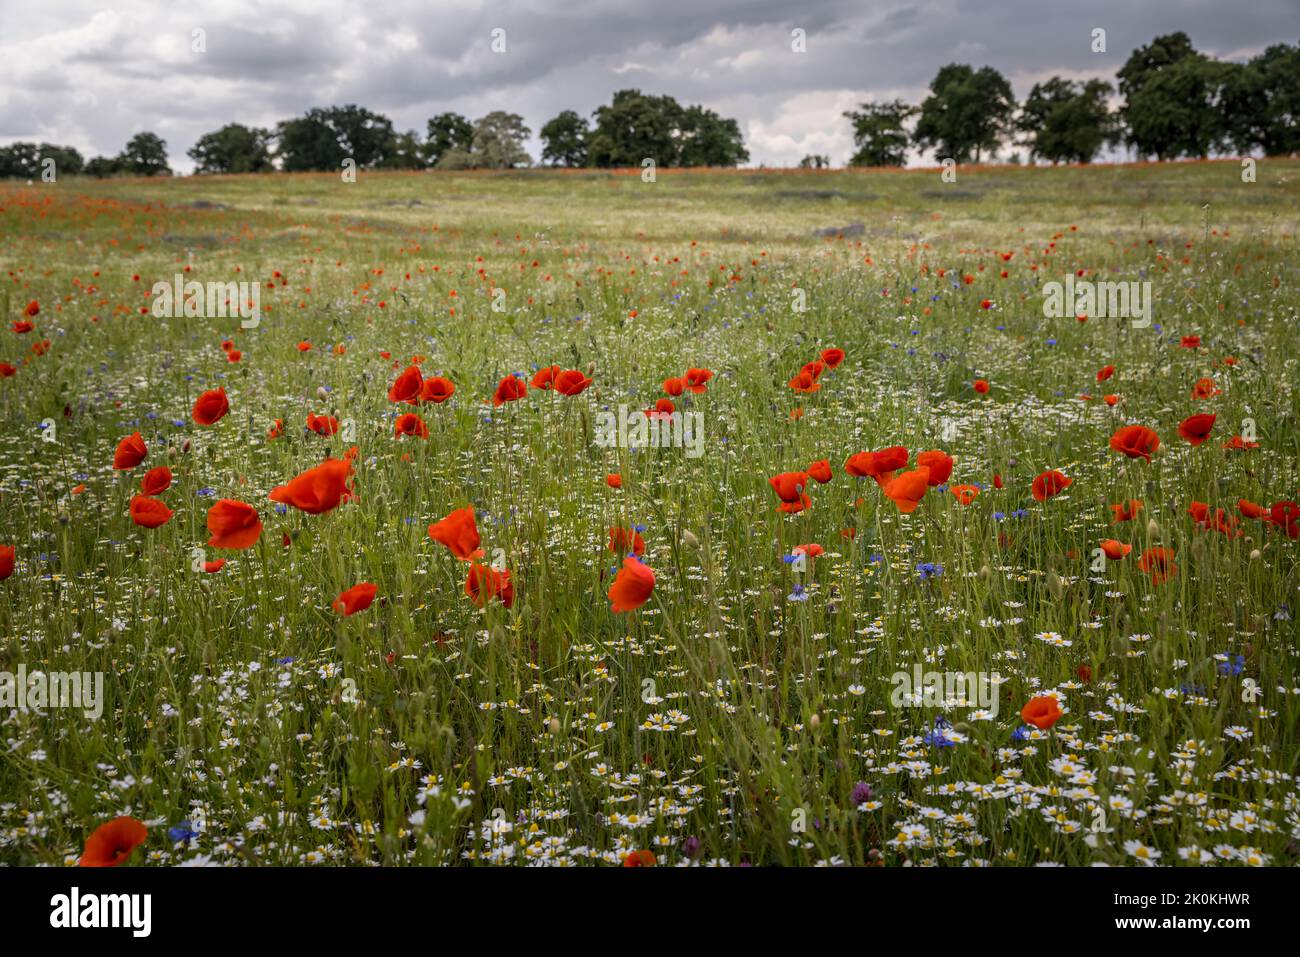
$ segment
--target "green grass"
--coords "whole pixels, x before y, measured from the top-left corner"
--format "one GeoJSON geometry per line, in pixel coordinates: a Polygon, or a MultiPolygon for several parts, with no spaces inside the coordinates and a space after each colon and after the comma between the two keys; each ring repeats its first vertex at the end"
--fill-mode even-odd
{"type": "Polygon", "coordinates": [[[151,837],[134,862],[262,864],[618,863],[634,848],[680,864],[686,837],[700,842],[694,860],[760,864],[1139,863],[1124,845],[1136,840],[1172,865],[1192,846],[1235,862],[1293,863],[1300,712],[1294,638],[1298,542],[1261,522],[1239,519],[1240,537],[1199,529],[1186,511],[1194,500],[1235,513],[1241,497],[1267,506],[1297,497],[1297,220],[1300,162],[1264,161],[1250,184],[1234,162],[1058,169],[966,168],[949,184],[937,172],[732,172],[570,173],[288,175],[0,185],[0,303],[10,324],[37,299],[34,333],[1,332],[15,376],[0,380],[0,542],[17,546],[17,570],[0,585],[0,669],[105,672],[105,713],[0,711],[0,862],[74,863],[90,830],[120,813],[147,821],[151,837]],[[650,407],[688,366],[714,370],[707,392],[676,401],[703,416],[704,451],[604,448],[593,440],[600,410],[650,407]],[[952,482],[984,486],[970,507],[932,488],[911,515],[841,467],[851,453],[899,444],[953,455],[952,482]],[[1044,319],[1040,286],[1079,269],[1093,278],[1152,280],[1154,324],[1044,319]],[[140,315],[152,286],[188,266],[190,280],[261,280],[262,322],[140,315]],[[473,503],[489,561],[499,548],[515,582],[515,605],[476,607],[463,592],[466,566],[426,535],[428,524],[473,503]],[[970,708],[894,707],[890,675],[925,669],[1002,674],[997,718],[975,721],[970,708]],[[269,489],[355,444],[357,499],[325,515],[277,514],[269,489]],[[656,588],[639,612],[611,614],[609,527],[641,524],[656,588]],[[590,372],[594,385],[572,399],[541,390],[497,409],[486,403],[502,376],[553,363],[590,372]],[[206,510],[221,496],[256,505],[266,527],[253,550],[207,549],[206,510]],[[782,516],[767,478],[826,457],[836,472],[802,514],[782,516]],[[385,395],[415,355],[458,387],[447,404],[397,407],[385,395]],[[127,508],[146,467],[171,467],[170,522],[154,531],[132,525],[127,508]],[[1056,688],[1068,712],[1053,728],[1014,741],[1023,704],[1056,688]],[[1108,450],[1109,435],[1128,422],[1155,428],[1163,444],[1150,464],[1108,450]],[[786,382],[829,346],[848,353],[815,394],[797,395],[786,382]],[[206,429],[189,419],[196,395],[223,386],[232,412],[206,429]],[[338,593],[363,580],[379,586],[374,606],[348,618],[330,609],[338,593]],[[1155,586],[1136,564],[1153,545],[1177,551],[1178,575],[1155,586]],[[150,449],[141,468],[113,471],[116,442],[139,429],[150,449]],[[1074,484],[1043,504],[1028,494],[1034,475],[1060,469],[1074,484]],[[1193,449],[1177,424],[1198,411],[1218,414],[1209,442],[1193,449]],[[809,541],[825,547],[802,583],[781,556],[809,541]],[[1093,550],[1107,537],[1134,545],[1129,558],[1092,570],[1093,550]],[[393,437],[393,416],[415,410],[429,426],[429,440],[393,437]],[[947,748],[923,740],[945,712],[963,741],[947,748]],[[308,412],[338,416],[347,436],[306,433],[308,412]],[[1143,499],[1139,520],[1112,526],[1108,503],[1143,499]],[[215,575],[193,571],[194,549],[230,562],[215,575]],[[1261,448],[1226,452],[1221,443],[1253,427],[1261,448]],[[1208,375],[1223,394],[1194,401],[1192,383],[1208,375]],[[183,820],[199,834],[187,847],[166,837],[183,820]],[[1216,655],[1242,656],[1240,675],[1222,675],[1216,655]],[[875,791],[862,810],[850,798],[858,781],[875,791]]]}

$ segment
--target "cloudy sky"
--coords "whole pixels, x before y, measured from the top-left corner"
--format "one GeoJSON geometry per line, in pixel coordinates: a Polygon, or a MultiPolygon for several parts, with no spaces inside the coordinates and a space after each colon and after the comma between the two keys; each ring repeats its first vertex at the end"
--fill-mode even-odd
{"type": "MultiPolygon", "coordinates": [[[[1272,43],[1300,40],[1300,0],[643,0],[116,0],[0,0],[0,143],[27,140],[73,145],[87,155],[117,153],[132,133],[151,129],[166,140],[174,169],[188,173],[194,164],[184,154],[200,135],[230,121],[269,127],[312,106],[357,103],[388,115],[398,128],[424,130],[427,117],[449,109],[474,118],[497,108],[521,113],[534,132],[563,108],[589,113],[622,87],[673,95],[684,104],[700,103],[739,121],[754,164],[793,165],[806,153],[828,154],[838,166],[852,153],[851,131],[840,113],[867,98],[921,99],[937,68],[951,61],[993,66],[1009,77],[1019,98],[1048,75],[1111,77],[1133,49],[1165,31],[1185,30],[1199,49],[1224,59],[1245,59],[1272,43]],[[1107,53],[1091,52],[1092,29],[1105,28],[1107,53]],[[505,52],[492,52],[493,30],[504,30],[505,52]],[[793,52],[792,32],[806,34],[806,53],[793,52]],[[206,52],[193,51],[194,30],[205,31],[206,52]]],[[[535,135],[529,152],[541,152],[535,135]]]]}

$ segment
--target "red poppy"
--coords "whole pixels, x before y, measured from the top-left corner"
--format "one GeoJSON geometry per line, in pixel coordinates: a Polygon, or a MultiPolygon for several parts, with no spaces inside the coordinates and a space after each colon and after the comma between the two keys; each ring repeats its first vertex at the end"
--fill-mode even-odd
{"type": "Polygon", "coordinates": [[[970,505],[979,494],[980,490],[975,486],[967,484],[954,485],[950,487],[950,491],[956,498],[959,503],[964,506],[970,505]]]}
{"type": "Polygon", "coordinates": [[[455,391],[455,385],[447,378],[440,376],[436,376],[423,381],[419,399],[424,402],[432,402],[440,404],[450,398],[455,391]]]}
{"type": "Polygon", "coordinates": [[[1182,421],[1178,428],[1179,434],[1193,446],[1198,446],[1205,442],[1215,422],[1217,416],[1213,414],[1196,414],[1182,421]]]}
{"type": "Polygon", "coordinates": [[[649,418],[653,418],[662,419],[670,417],[675,411],[675,405],[669,398],[660,398],[656,402],[654,407],[644,413],[649,418]]]}
{"type": "Polygon", "coordinates": [[[930,469],[925,466],[918,466],[916,469],[902,473],[882,486],[884,494],[891,499],[902,513],[912,513],[925,493],[930,483],[930,469]]]}
{"type": "Polygon", "coordinates": [[[153,496],[161,493],[170,487],[173,478],[170,468],[161,465],[146,472],[141,481],[141,490],[146,495],[153,496]]]}
{"type": "Polygon", "coordinates": [[[1096,374],[1096,381],[1099,383],[1107,380],[1111,378],[1115,371],[1115,367],[1112,365],[1108,365],[1100,369],[1096,374]]]}
{"type": "Polygon", "coordinates": [[[614,489],[621,489],[623,480],[621,474],[615,473],[608,473],[605,480],[608,486],[614,489]]]}
{"type": "Polygon", "coordinates": [[[455,510],[438,522],[429,526],[428,533],[433,540],[446,546],[459,559],[468,561],[483,557],[485,553],[480,547],[480,539],[475,520],[473,506],[467,506],[460,509],[455,510]]]}
{"type": "Polygon", "coordinates": [[[1032,494],[1035,499],[1042,502],[1058,494],[1070,485],[1073,481],[1057,470],[1050,470],[1042,473],[1035,478],[1032,484],[1032,494]]]}
{"type": "Polygon", "coordinates": [[[240,550],[250,548],[259,538],[263,527],[258,511],[249,504],[234,499],[220,499],[207,512],[207,528],[211,536],[207,545],[221,549],[240,550]]]}
{"type": "Polygon", "coordinates": [[[700,368],[689,368],[685,375],[685,388],[694,393],[704,393],[706,390],[706,383],[712,378],[714,374],[711,370],[700,368]]]}
{"type": "Polygon", "coordinates": [[[141,495],[134,495],[130,502],[129,511],[131,519],[136,525],[150,529],[157,528],[167,523],[174,513],[161,500],[141,495]]]}
{"type": "Polygon", "coordinates": [[[623,859],[622,866],[631,868],[636,867],[644,867],[657,866],[657,860],[655,855],[652,851],[646,850],[639,850],[628,853],[623,859]]]}
{"type": "Polygon", "coordinates": [[[312,344],[307,341],[301,341],[297,343],[297,350],[304,353],[312,349],[312,344]]]}
{"type": "Polygon", "coordinates": [[[377,586],[371,583],[365,582],[353,586],[340,594],[331,605],[334,610],[346,617],[365,610],[370,607],[377,593],[377,586]]]}
{"type": "Polygon", "coordinates": [[[339,420],[332,416],[308,413],[306,420],[306,427],[311,431],[319,435],[328,436],[336,434],[339,428],[339,420]]]}
{"type": "Polygon", "coordinates": [[[554,381],[561,371],[560,365],[550,365],[552,366],[543,367],[537,371],[531,381],[531,387],[535,389],[550,390],[554,385],[554,381]]]}
{"type": "Polygon", "coordinates": [[[1146,550],[1142,555],[1138,565],[1141,571],[1149,575],[1154,585],[1161,585],[1173,578],[1176,574],[1178,569],[1175,563],[1176,554],[1172,549],[1157,546],[1146,550]]]}
{"type": "Polygon", "coordinates": [[[268,496],[271,500],[289,505],[310,514],[319,514],[330,511],[353,496],[348,479],[353,470],[351,461],[328,458],[322,464],[301,473],[288,483],[273,489],[268,496]]]}
{"type": "Polygon", "coordinates": [[[267,433],[268,439],[276,439],[282,436],[283,432],[283,419],[275,419],[273,425],[269,428],[267,433]]]}
{"type": "Polygon", "coordinates": [[[395,419],[395,437],[408,436],[427,439],[429,433],[427,427],[421,418],[416,413],[406,413],[395,419]]]}
{"type": "Polygon", "coordinates": [[[637,558],[628,556],[624,560],[623,565],[617,574],[608,592],[612,611],[617,613],[633,611],[645,604],[652,592],[655,584],[655,575],[652,569],[637,558]]]}
{"type": "Polygon", "coordinates": [[[1126,502],[1117,504],[1112,504],[1108,506],[1114,514],[1112,523],[1119,523],[1133,520],[1137,517],[1137,512],[1144,507],[1142,501],[1135,499],[1131,499],[1126,502]]]}
{"type": "Polygon", "coordinates": [[[122,816],[100,825],[87,839],[78,865],[82,867],[107,867],[118,866],[127,860],[135,849],[147,840],[147,829],[143,823],[133,817],[122,816]]]}
{"type": "Polygon", "coordinates": [[[528,387],[524,382],[512,375],[508,375],[499,382],[493,398],[493,406],[499,406],[507,402],[518,400],[525,395],[528,387]]]}
{"type": "Polygon", "coordinates": [[[1113,394],[1108,394],[1103,397],[1103,401],[1109,406],[1113,407],[1118,403],[1120,396],[1113,394]]]}
{"type": "Polygon", "coordinates": [[[932,488],[946,483],[951,475],[954,464],[953,458],[940,450],[932,450],[917,454],[916,465],[928,468],[930,473],[928,483],[932,488]]]}
{"type": "Polygon", "coordinates": [[[1236,435],[1223,444],[1222,448],[1230,450],[1246,450],[1260,448],[1260,442],[1246,440],[1240,435],[1236,435]]]}
{"type": "Polygon", "coordinates": [[[1199,400],[1205,400],[1213,397],[1222,394],[1220,389],[1218,389],[1213,379],[1208,377],[1204,377],[1197,380],[1192,391],[1192,398],[1199,400]]]}
{"type": "Polygon", "coordinates": [[[792,554],[798,555],[802,554],[808,558],[814,559],[823,554],[825,550],[819,544],[813,543],[802,545],[797,546],[792,549],[792,554]]]}
{"type": "Polygon", "coordinates": [[[630,551],[636,555],[644,555],[645,543],[640,534],[634,530],[615,526],[610,528],[608,549],[613,552],[626,553],[630,551]]]}
{"type": "Polygon", "coordinates": [[[580,393],[590,386],[593,380],[587,377],[578,369],[564,370],[555,378],[554,387],[556,391],[565,396],[573,396],[580,393]]]}
{"type": "Polygon", "coordinates": [[[1063,713],[1056,698],[1052,696],[1044,695],[1032,698],[1022,709],[1020,714],[1023,721],[1045,731],[1050,728],[1062,717],[1063,713]]]}
{"type": "Polygon", "coordinates": [[[769,478],[769,483],[781,501],[778,510],[793,513],[797,513],[809,507],[811,503],[808,495],[804,491],[809,483],[809,475],[805,472],[785,472],[769,478]]]}
{"type": "Polygon", "coordinates": [[[501,571],[475,562],[470,564],[464,589],[466,593],[477,606],[483,607],[487,602],[497,597],[507,609],[513,607],[514,593],[509,571],[501,571]]]}
{"type": "Polygon", "coordinates": [[[853,455],[846,461],[845,470],[847,474],[859,477],[872,477],[882,486],[893,477],[896,471],[906,466],[909,454],[907,449],[901,445],[870,452],[860,452],[853,455]]]}
{"type": "Polygon", "coordinates": [[[26,316],[30,318],[34,317],[40,313],[40,307],[38,301],[32,299],[26,306],[23,311],[26,316]]]}
{"type": "Polygon", "coordinates": [[[210,574],[218,572],[224,568],[228,561],[224,558],[211,561],[205,561],[202,566],[203,571],[210,574]]]}
{"type": "Polygon", "coordinates": [[[824,459],[815,462],[809,465],[806,471],[809,476],[821,484],[829,483],[833,477],[833,473],[828,460],[824,459]]]}
{"type": "Polygon", "coordinates": [[[685,379],[682,377],[672,377],[663,380],[662,386],[663,390],[667,395],[675,397],[681,396],[685,389],[685,379]]]}
{"type": "Polygon", "coordinates": [[[1245,518],[1252,519],[1267,519],[1271,520],[1271,514],[1269,509],[1256,504],[1243,498],[1238,501],[1237,506],[1239,511],[1245,518]]]}
{"type": "Polygon", "coordinates": [[[989,383],[983,379],[978,379],[974,381],[973,386],[974,390],[979,394],[987,394],[990,388],[989,383]]]}
{"type": "Polygon", "coordinates": [[[0,545],[0,580],[8,579],[12,575],[15,563],[15,547],[11,545],[0,545]]]}
{"type": "Polygon", "coordinates": [[[819,379],[821,374],[825,371],[826,365],[819,360],[815,360],[804,365],[800,371],[815,380],[819,379]]]}
{"type": "Polygon", "coordinates": [[[15,334],[25,334],[35,330],[34,324],[25,320],[12,322],[12,329],[15,334]]]}
{"type": "Polygon", "coordinates": [[[1110,448],[1123,454],[1130,458],[1142,458],[1150,463],[1152,453],[1158,449],[1160,442],[1158,435],[1151,429],[1140,425],[1131,425],[1120,428],[1110,438],[1110,448]]]}
{"type": "Polygon", "coordinates": [[[413,404],[419,401],[423,384],[422,374],[417,366],[411,365],[406,368],[395,380],[388,390],[387,397],[390,402],[399,403],[409,403],[413,404]]]}
{"type": "Polygon", "coordinates": [[[1288,500],[1275,503],[1270,507],[1270,516],[1273,523],[1284,530],[1290,539],[1300,538],[1300,506],[1297,502],[1288,500]]]}
{"type": "Polygon", "coordinates": [[[192,417],[197,424],[205,426],[213,425],[228,413],[230,407],[224,388],[206,391],[197,398],[192,410],[192,417]]]}
{"type": "Polygon", "coordinates": [[[11,364],[4,362],[0,362],[0,378],[8,378],[16,375],[17,369],[11,364]]]}
{"type": "Polygon", "coordinates": [[[1132,546],[1113,539],[1102,540],[1100,546],[1106,557],[1112,560],[1121,560],[1132,551],[1132,546]]]}
{"type": "Polygon", "coordinates": [[[995,489],[999,490],[1004,487],[1004,483],[1000,473],[995,473],[993,477],[993,485],[995,489]]]}
{"type": "Polygon", "coordinates": [[[844,359],[846,355],[842,349],[836,348],[829,348],[821,352],[820,358],[827,366],[833,369],[837,367],[844,359]]]}
{"type": "Polygon", "coordinates": [[[811,393],[818,391],[822,386],[807,372],[800,372],[790,380],[788,384],[791,389],[798,392],[811,393]]]}
{"type": "Polygon", "coordinates": [[[116,448],[112,467],[116,470],[123,470],[136,467],[143,461],[147,454],[147,447],[139,431],[121,440],[116,448]]]}
{"type": "Polygon", "coordinates": [[[1181,348],[1194,349],[1199,348],[1201,341],[1199,336],[1183,336],[1181,340],[1181,348]]]}

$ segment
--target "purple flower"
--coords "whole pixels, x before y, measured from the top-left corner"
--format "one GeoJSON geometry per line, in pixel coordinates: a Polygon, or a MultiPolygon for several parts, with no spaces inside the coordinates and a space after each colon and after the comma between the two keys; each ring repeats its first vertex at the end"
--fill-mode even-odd
{"type": "Polygon", "coordinates": [[[701,847],[701,843],[697,837],[693,836],[689,836],[682,842],[681,849],[682,853],[688,858],[694,858],[700,851],[701,847]]]}
{"type": "Polygon", "coordinates": [[[874,792],[870,785],[865,782],[858,782],[854,787],[851,794],[851,804],[857,806],[872,800],[874,796],[874,792]]]}

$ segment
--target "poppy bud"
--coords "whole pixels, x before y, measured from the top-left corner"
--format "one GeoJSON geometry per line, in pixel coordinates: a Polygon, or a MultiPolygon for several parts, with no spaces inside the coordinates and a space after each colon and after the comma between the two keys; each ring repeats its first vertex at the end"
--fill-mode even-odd
{"type": "Polygon", "coordinates": [[[172,460],[176,459],[178,455],[178,449],[174,446],[169,446],[167,452],[168,458],[172,460]]]}
{"type": "Polygon", "coordinates": [[[808,724],[811,730],[816,731],[820,726],[821,720],[818,714],[814,713],[809,719],[808,724]]]}
{"type": "Polygon", "coordinates": [[[1258,549],[1253,549],[1248,556],[1251,561],[1258,561],[1262,556],[1262,552],[1258,549]]]}
{"type": "Polygon", "coordinates": [[[317,390],[317,397],[322,400],[327,399],[329,394],[327,389],[323,386],[319,386],[317,390]]]}
{"type": "Polygon", "coordinates": [[[1157,538],[1161,535],[1159,524],[1152,518],[1148,523],[1147,528],[1147,534],[1149,538],[1157,538]]]}
{"type": "Polygon", "coordinates": [[[558,735],[561,730],[561,724],[558,718],[552,717],[549,722],[549,732],[553,735],[558,735]]]}
{"type": "Polygon", "coordinates": [[[1048,589],[1055,598],[1059,600],[1065,593],[1067,587],[1060,577],[1054,572],[1050,572],[1047,578],[1048,589]]]}
{"type": "Polygon", "coordinates": [[[982,580],[986,582],[992,579],[993,575],[993,571],[989,565],[985,564],[979,569],[979,575],[982,580]]]}
{"type": "Polygon", "coordinates": [[[191,451],[192,443],[190,439],[186,439],[181,449],[181,453],[187,454],[191,451]]]}
{"type": "Polygon", "coordinates": [[[144,596],[146,600],[152,600],[156,595],[156,590],[154,586],[149,586],[146,590],[144,596]]]}
{"type": "Polygon", "coordinates": [[[688,530],[682,530],[682,542],[686,545],[692,548],[698,548],[700,543],[698,539],[693,533],[688,530]]]}

